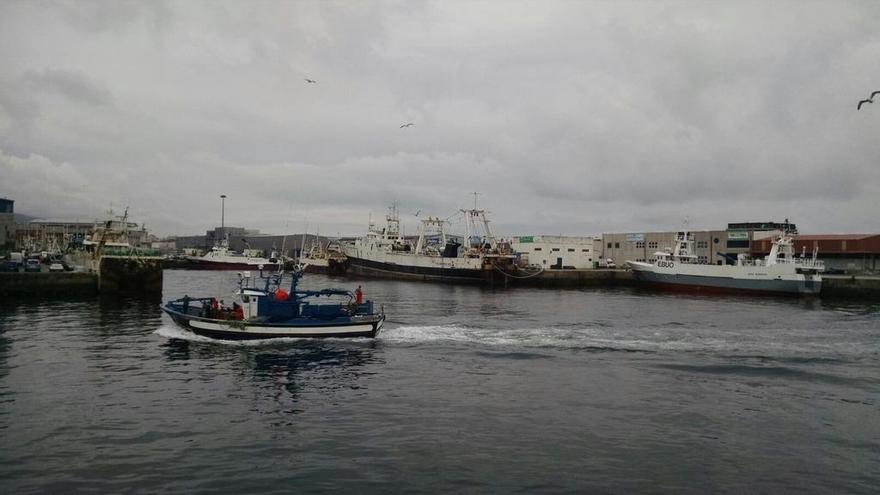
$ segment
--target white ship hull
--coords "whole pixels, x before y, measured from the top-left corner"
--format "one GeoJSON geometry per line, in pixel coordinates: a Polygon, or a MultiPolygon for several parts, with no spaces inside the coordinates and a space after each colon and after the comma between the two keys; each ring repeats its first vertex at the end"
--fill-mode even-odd
{"type": "Polygon", "coordinates": [[[647,283],[685,290],[700,290],[722,292],[741,292],[810,295],[817,295],[821,290],[822,279],[818,273],[798,273],[792,265],[754,266],[692,264],[688,263],[668,262],[659,265],[640,262],[628,262],[636,279],[647,283]]]}

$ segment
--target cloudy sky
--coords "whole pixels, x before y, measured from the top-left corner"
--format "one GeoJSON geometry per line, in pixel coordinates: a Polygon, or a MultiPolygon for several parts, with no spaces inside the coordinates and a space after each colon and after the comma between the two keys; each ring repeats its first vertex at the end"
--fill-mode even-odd
{"type": "Polygon", "coordinates": [[[387,2],[173,1],[49,2],[4,0],[0,12],[0,195],[16,200],[16,212],[40,216],[88,218],[129,205],[134,216],[160,234],[197,233],[220,223],[220,194],[227,194],[226,223],[278,233],[320,229],[322,234],[363,232],[370,214],[381,217],[390,201],[398,201],[408,232],[416,229],[415,211],[447,217],[472,203],[475,190],[501,234],[570,234],[677,229],[686,215],[695,228],[723,228],[726,222],[791,219],[808,233],[880,232],[880,98],[856,112],[857,101],[880,89],[880,3],[874,1],[718,2],[387,2]]]}

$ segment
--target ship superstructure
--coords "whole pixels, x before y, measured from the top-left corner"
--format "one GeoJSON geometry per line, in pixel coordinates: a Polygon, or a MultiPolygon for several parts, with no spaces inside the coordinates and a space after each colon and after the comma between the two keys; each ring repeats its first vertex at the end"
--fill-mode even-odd
{"type": "Polygon", "coordinates": [[[421,220],[418,237],[413,244],[402,235],[398,208],[396,204],[389,208],[383,228],[370,222],[367,234],[344,248],[352,272],[368,275],[388,276],[429,280],[449,280],[482,281],[492,276],[492,272],[500,265],[512,264],[515,257],[507,244],[498,242],[492,234],[485,210],[459,210],[464,216],[466,232],[462,244],[445,232],[446,221],[436,217],[427,217],[421,220]]]}

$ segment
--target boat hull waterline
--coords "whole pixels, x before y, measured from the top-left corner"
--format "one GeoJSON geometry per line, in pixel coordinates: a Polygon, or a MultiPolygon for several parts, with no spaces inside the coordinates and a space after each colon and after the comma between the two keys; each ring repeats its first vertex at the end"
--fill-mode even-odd
{"type": "Polygon", "coordinates": [[[727,293],[773,294],[786,295],[818,295],[821,290],[821,280],[815,281],[803,278],[797,279],[748,279],[728,277],[657,273],[633,268],[633,275],[636,280],[660,288],[677,291],[685,291],[727,293]]]}
{"type": "Polygon", "coordinates": [[[192,268],[206,270],[229,271],[236,271],[247,270],[258,271],[262,265],[262,270],[269,272],[278,270],[281,265],[270,263],[266,264],[244,263],[209,261],[202,260],[197,258],[191,258],[192,268]]]}
{"type": "Polygon", "coordinates": [[[458,268],[431,266],[420,266],[409,264],[402,264],[388,263],[349,256],[349,270],[356,274],[371,275],[380,277],[425,280],[447,281],[482,282],[485,276],[484,270],[476,268],[458,268]]]}
{"type": "Polygon", "coordinates": [[[385,319],[385,315],[343,322],[319,321],[297,324],[263,324],[255,322],[213,319],[184,314],[166,306],[161,307],[171,318],[174,322],[198,335],[223,340],[258,340],[276,338],[352,338],[359,337],[374,338],[383,326],[385,319]]]}

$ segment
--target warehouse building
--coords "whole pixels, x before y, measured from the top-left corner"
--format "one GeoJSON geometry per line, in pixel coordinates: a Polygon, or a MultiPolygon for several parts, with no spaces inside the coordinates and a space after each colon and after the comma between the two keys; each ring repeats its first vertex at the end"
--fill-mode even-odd
{"type": "MultiPolygon", "coordinates": [[[[796,232],[796,226],[787,222],[747,222],[745,223],[729,223],[726,230],[710,230],[690,231],[690,235],[698,262],[709,264],[734,264],[738,254],[750,254],[752,241],[771,238],[785,229],[796,232]]],[[[626,261],[639,261],[653,263],[656,259],[654,253],[673,248],[679,231],[659,231],[653,232],[603,234],[601,258],[607,263],[622,267],[626,261]]]]}
{"type": "MultiPolygon", "coordinates": [[[[827,273],[880,273],[880,234],[847,234],[843,235],[795,235],[793,241],[794,251],[799,255],[803,253],[811,254],[814,250],[818,250],[818,259],[824,261],[827,273]]],[[[767,238],[752,242],[751,253],[753,257],[762,257],[767,255],[772,245],[772,239],[767,238]]]]}
{"type": "Polygon", "coordinates": [[[4,255],[5,253],[13,248],[15,239],[14,201],[9,199],[0,198],[0,255],[4,255]]]}
{"type": "Polygon", "coordinates": [[[602,241],[591,237],[555,236],[538,235],[534,236],[520,236],[511,238],[511,246],[515,252],[520,254],[521,258],[525,263],[536,266],[540,266],[546,269],[575,269],[594,268],[599,261],[599,257],[595,255],[595,246],[602,241]]]}

